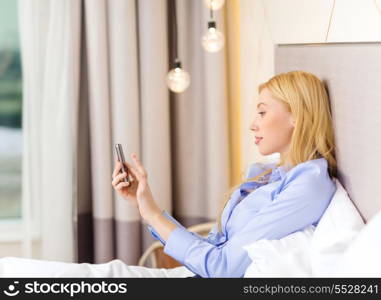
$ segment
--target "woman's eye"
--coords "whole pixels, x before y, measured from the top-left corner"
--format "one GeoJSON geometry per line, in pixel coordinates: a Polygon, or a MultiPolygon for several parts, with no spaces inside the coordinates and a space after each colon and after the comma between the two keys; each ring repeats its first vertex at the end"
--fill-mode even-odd
{"type": "Polygon", "coordinates": [[[266,113],[264,112],[260,112],[257,114],[260,114],[262,116],[266,113]]]}

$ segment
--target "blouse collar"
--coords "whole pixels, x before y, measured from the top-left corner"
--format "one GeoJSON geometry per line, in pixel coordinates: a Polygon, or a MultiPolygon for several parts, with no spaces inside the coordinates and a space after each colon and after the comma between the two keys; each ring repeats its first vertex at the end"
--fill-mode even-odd
{"type": "Polygon", "coordinates": [[[282,165],[283,166],[278,166],[277,168],[276,164],[273,168],[272,172],[270,176],[270,182],[276,181],[280,179],[283,179],[288,171],[287,167],[282,165]]]}

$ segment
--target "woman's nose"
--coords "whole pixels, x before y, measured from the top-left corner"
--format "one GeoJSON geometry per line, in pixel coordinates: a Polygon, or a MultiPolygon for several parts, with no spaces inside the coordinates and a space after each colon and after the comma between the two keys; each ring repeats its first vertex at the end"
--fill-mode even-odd
{"type": "Polygon", "coordinates": [[[249,129],[253,131],[257,131],[258,130],[258,126],[256,124],[255,119],[251,124],[249,128],[249,129]]]}

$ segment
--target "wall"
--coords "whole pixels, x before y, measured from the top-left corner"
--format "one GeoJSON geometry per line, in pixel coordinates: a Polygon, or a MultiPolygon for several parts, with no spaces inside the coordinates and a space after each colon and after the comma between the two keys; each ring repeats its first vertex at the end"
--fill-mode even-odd
{"type": "Polygon", "coordinates": [[[274,46],[278,44],[309,43],[360,42],[368,42],[381,41],[381,0],[252,0],[241,0],[240,4],[241,8],[241,46],[241,82],[242,146],[242,165],[246,166],[255,161],[266,161],[273,158],[260,155],[254,143],[254,133],[248,129],[255,113],[254,102],[257,96],[257,86],[274,75],[274,46]]]}

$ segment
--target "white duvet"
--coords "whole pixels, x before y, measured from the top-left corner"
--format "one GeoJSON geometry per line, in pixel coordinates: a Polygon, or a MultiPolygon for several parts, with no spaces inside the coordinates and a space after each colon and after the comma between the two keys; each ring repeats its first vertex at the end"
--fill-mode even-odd
{"type": "Polygon", "coordinates": [[[191,277],[196,275],[183,266],[170,269],[158,268],[150,268],[138,266],[130,266],[118,259],[102,264],[76,263],[70,263],[32,259],[12,257],[6,257],[4,258],[0,258],[0,276],[3,277],[64,277],[108,277],[112,278],[119,277],[142,277],[146,278],[153,277],[160,278],[183,277],[191,277]]]}

